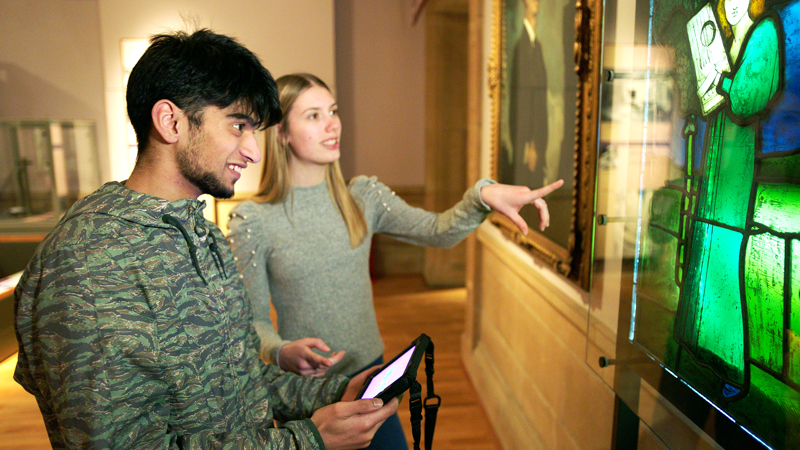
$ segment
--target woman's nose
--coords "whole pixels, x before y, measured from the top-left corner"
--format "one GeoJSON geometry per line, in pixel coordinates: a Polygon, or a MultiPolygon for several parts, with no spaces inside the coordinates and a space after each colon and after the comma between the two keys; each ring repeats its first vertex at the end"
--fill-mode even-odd
{"type": "Polygon", "coordinates": [[[341,128],[341,120],[339,116],[335,115],[336,116],[331,116],[326,127],[329,130],[337,130],[341,128]]]}

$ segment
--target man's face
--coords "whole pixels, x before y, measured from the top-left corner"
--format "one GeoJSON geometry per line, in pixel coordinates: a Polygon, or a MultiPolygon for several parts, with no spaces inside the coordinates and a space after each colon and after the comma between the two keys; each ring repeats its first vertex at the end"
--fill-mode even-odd
{"type": "Polygon", "coordinates": [[[526,10],[526,15],[530,17],[535,18],[538,14],[539,10],[539,6],[540,0],[525,0],[526,10]]]}
{"type": "Polygon", "coordinates": [[[235,104],[223,109],[213,106],[206,107],[200,114],[201,124],[198,128],[190,126],[188,142],[178,152],[176,158],[180,175],[197,191],[195,197],[205,193],[218,198],[230,198],[234,193],[234,184],[241,176],[241,171],[250,163],[260,162],[261,154],[254,134],[256,130],[252,118],[243,113],[239,105],[235,104]]]}

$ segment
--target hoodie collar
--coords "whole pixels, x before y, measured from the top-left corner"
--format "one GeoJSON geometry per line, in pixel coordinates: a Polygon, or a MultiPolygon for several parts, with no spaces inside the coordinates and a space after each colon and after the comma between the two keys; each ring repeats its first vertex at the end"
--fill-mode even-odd
{"type": "Polygon", "coordinates": [[[162,216],[166,214],[177,218],[183,222],[189,222],[190,217],[197,216],[198,221],[201,217],[207,202],[196,199],[183,199],[171,202],[151,195],[134,191],[124,186],[123,182],[112,181],[105,184],[98,190],[78,202],[67,213],[64,220],[68,220],[77,215],[88,213],[106,214],[116,216],[146,226],[166,228],[171,226],[162,222],[162,216]]]}

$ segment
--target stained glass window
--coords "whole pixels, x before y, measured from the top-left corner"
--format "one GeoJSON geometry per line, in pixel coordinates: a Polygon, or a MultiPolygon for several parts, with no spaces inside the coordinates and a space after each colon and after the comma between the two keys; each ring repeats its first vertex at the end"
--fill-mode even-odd
{"type": "MultiPolygon", "coordinates": [[[[625,143],[624,150],[639,165],[627,174],[628,194],[638,201],[628,212],[632,271],[630,340],[769,447],[798,448],[800,441],[800,79],[800,1],[722,0],[709,2],[685,0],[638,1],[633,49],[644,55],[638,68],[617,73],[618,82],[604,90],[604,119],[610,123],[619,120],[619,104],[610,104],[609,96],[621,89],[641,105],[639,118],[643,134],[625,143]],[[633,81],[619,82],[625,74],[633,81]]],[[[610,141],[601,151],[610,154],[623,151],[619,141],[610,141]]]]}

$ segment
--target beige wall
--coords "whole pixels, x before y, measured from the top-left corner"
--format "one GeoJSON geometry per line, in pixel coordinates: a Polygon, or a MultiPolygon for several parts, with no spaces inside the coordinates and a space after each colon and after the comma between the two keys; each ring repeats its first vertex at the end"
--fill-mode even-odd
{"type": "MultiPolygon", "coordinates": [[[[135,153],[129,155],[125,138],[126,128],[123,82],[120,54],[120,40],[124,38],[142,38],[171,29],[186,29],[185,23],[195,23],[235,37],[256,53],[275,76],[294,71],[311,71],[335,84],[335,42],[333,0],[306,0],[299,9],[297,3],[274,0],[254,2],[233,7],[209,0],[183,0],[122,2],[114,0],[83,1],[65,0],[1,0],[0,24],[0,118],[29,119],[52,118],[93,120],[97,125],[101,182],[124,179],[130,171],[135,153]]],[[[244,192],[255,190],[260,169],[252,168],[246,172],[238,187],[244,192]]]]}
{"type": "MultiPolygon", "coordinates": [[[[97,125],[101,181],[124,179],[129,174],[135,154],[127,151],[123,80],[120,57],[120,39],[143,38],[172,28],[184,28],[184,19],[235,37],[258,55],[274,76],[302,70],[318,74],[336,90],[344,123],[342,162],[346,177],[358,174],[375,175],[391,186],[422,187],[424,180],[424,18],[415,26],[411,25],[412,0],[365,1],[353,0],[306,0],[299,2],[264,0],[229,8],[211,0],[183,0],[122,2],[115,0],[80,1],[68,0],[0,0],[0,118],[77,118],[93,120],[97,125]]],[[[237,186],[239,193],[253,192],[257,186],[261,167],[251,167],[237,186]]]]}
{"type": "Polygon", "coordinates": [[[338,98],[343,122],[342,153],[342,166],[345,177],[363,174],[377,177],[390,187],[424,186],[424,138],[425,16],[421,17],[415,26],[411,24],[412,0],[336,0],[338,98]]]}
{"type": "Polygon", "coordinates": [[[579,449],[610,449],[614,420],[614,393],[586,362],[587,332],[587,311],[584,294],[508,240],[495,226],[485,223],[478,231],[474,278],[471,283],[473,300],[470,332],[465,337],[463,349],[467,368],[504,448],[579,449]]]}

